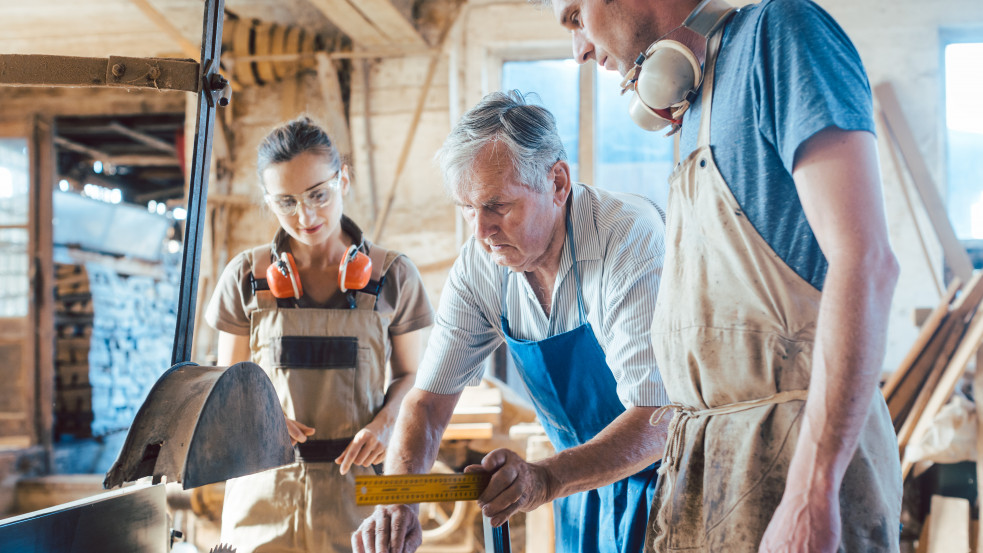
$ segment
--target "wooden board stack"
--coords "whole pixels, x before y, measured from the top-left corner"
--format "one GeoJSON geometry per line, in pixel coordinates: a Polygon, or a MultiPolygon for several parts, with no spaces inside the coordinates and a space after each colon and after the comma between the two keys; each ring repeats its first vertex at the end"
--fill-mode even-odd
{"type": "Polygon", "coordinates": [[[89,379],[89,354],[93,323],[93,305],[88,273],[83,265],[57,264],[55,270],[55,310],[54,319],[56,330],[55,353],[55,438],[66,434],[81,437],[90,436],[93,417],[91,385],[89,379]]]}
{"type": "MultiPolygon", "coordinates": [[[[930,314],[913,346],[898,368],[881,388],[898,435],[899,450],[902,460],[908,444],[924,436],[931,426],[933,418],[950,398],[971,359],[983,343],[983,313],[978,308],[983,300],[983,272],[976,272],[965,286],[957,278],[953,281],[938,307],[930,314]]],[[[902,473],[906,478],[912,467],[911,463],[902,461],[902,473]]]]}

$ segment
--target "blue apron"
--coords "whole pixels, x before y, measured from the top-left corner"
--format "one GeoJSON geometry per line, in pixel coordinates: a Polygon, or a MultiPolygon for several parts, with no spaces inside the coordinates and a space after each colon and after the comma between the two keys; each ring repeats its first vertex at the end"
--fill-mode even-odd
{"type": "MultiPolygon", "coordinates": [[[[506,296],[510,270],[504,269],[502,288],[502,331],[518,371],[531,395],[535,408],[549,438],[557,452],[586,443],[625,411],[616,391],[616,382],[606,362],[605,356],[586,318],[569,214],[567,218],[567,234],[577,286],[577,296],[580,327],[536,342],[511,338],[507,316],[506,296]]],[[[653,500],[657,477],[657,465],[653,465],[636,474],[603,488],[579,493],[553,501],[557,553],[637,553],[642,551],[649,510],[653,500]]]]}

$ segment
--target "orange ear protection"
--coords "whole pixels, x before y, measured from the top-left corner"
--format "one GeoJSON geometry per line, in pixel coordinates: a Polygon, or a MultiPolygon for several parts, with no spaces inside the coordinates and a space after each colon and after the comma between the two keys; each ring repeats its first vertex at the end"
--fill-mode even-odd
{"type": "MultiPolygon", "coordinates": [[[[269,289],[274,297],[282,299],[292,298],[299,299],[303,294],[303,289],[296,264],[292,255],[288,252],[277,252],[275,241],[271,246],[273,262],[267,269],[266,276],[269,289]]],[[[338,284],[341,291],[346,292],[350,290],[363,290],[371,281],[372,263],[368,255],[361,251],[363,244],[350,246],[341,260],[339,266],[338,284]]]]}
{"type": "Polygon", "coordinates": [[[266,275],[268,286],[274,297],[283,299],[290,298],[299,299],[303,294],[303,290],[296,264],[292,255],[288,252],[283,252],[278,255],[275,240],[271,248],[273,263],[267,268],[266,275]]]}
{"type": "Polygon", "coordinates": [[[365,288],[370,282],[372,269],[372,263],[370,258],[360,250],[361,246],[352,245],[348,249],[340,262],[339,269],[338,284],[341,291],[345,292],[349,290],[360,290],[365,288]]]}

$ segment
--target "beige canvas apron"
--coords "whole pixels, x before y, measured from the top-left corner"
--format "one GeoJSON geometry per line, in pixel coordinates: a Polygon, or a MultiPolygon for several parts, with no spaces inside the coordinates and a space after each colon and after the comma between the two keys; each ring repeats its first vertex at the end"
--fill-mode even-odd
{"type": "MultiPolygon", "coordinates": [[[[376,295],[357,293],[355,309],[336,309],[280,307],[269,291],[256,291],[258,309],[251,314],[251,360],[263,367],[274,384],[286,416],[317,429],[311,440],[349,440],[372,419],[384,402],[386,362],[389,356],[388,323],[375,309],[376,295]],[[327,360],[325,366],[315,366],[296,353],[311,348],[318,352],[313,356],[327,360]],[[327,354],[327,350],[344,350],[342,354],[327,354]]],[[[371,507],[356,507],[353,490],[355,475],[372,474],[372,469],[355,466],[343,477],[334,462],[306,462],[299,460],[291,465],[227,481],[222,524],[222,541],[231,543],[239,553],[305,552],[334,553],[351,552],[350,535],[371,512],[371,507]]],[[[399,254],[374,246],[368,251],[373,263],[373,281],[378,281],[399,254]]],[[[253,250],[253,277],[264,278],[270,255],[269,246],[253,250]]]]}
{"type": "MultiPolygon", "coordinates": [[[[789,464],[799,432],[810,375],[821,293],[781,260],[748,221],[714,163],[709,143],[715,59],[723,31],[714,35],[709,48],[697,148],[671,175],[667,225],[667,254],[652,327],[653,344],[670,400],[683,407],[675,413],[646,539],[646,551],[755,552],[784,491],[789,464]]],[[[846,472],[841,491],[842,540],[839,550],[854,552],[891,551],[898,550],[901,485],[896,439],[882,395],[874,390],[866,421],[856,421],[862,428],[858,449],[846,472]]]]}

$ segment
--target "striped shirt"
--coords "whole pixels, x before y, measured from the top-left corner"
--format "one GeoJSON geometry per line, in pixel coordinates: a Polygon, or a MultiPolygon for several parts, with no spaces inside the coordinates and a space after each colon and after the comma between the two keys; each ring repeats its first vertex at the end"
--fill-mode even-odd
{"type": "MultiPolygon", "coordinates": [[[[570,215],[586,314],[615,379],[620,401],[627,406],[659,406],[669,403],[656,363],[650,339],[650,329],[665,249],[663,220],[653,202],[639,196],[612,192],[575,184],[570,215]]],[[[512,338],[538,341],[580,326],[576,286],[569,241],[565,241],[553,293],[551,313],[547,318],[524,274],[508,271],[497,265],[472,237],[464,246],[449,275],[441,299],[435,323],[416,381],[417,388],[440,394],[458,393],[467,385],[478,385],[482,376],[482,362],[505,340],[500,322],[502,278],[509,278],[506,302],[512,338]]]]}

